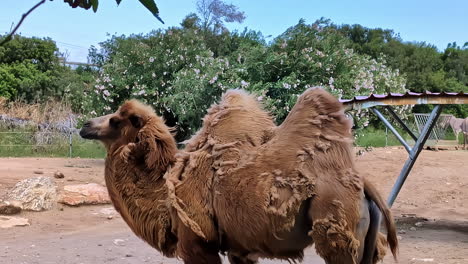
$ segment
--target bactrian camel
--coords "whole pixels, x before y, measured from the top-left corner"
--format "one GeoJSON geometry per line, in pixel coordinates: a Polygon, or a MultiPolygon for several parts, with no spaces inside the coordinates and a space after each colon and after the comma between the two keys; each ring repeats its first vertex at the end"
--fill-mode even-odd
{"type": "Polygon", "coordinates": [[[328,263],[376,263],[384,257],[387,244],[396,258],[398,243],[391,213],[382,198],[373,185],[359,174],[353,162],[351,123],[346,117],[341,102],[321,88],[307,89],[298,99],[296,104],[280,126],[275,125],[272,118],[252,96],[241,90],[230,90],[223,95],[220,102],[211,107],[204,119],[202,128],[187,142],[184,150],[178,150],[170,128],[164,122],[151,108],[135,100],[126,101],[115,113],[92,119],[84,124],[80,134],[83,138],[101,140],[107,149],[105,179],[109,194],[116,209],[134,233],[168,257],[179,257],[186,263],[222,263],[219,253],[226,254],[232,264],[257,263],[259,258],[285,259],[292,261],[302,261],[304,248],[315,244],[316,252],[328,263]],[[379,232],[381,213],[387,230],[387,238],[379,232]]]}

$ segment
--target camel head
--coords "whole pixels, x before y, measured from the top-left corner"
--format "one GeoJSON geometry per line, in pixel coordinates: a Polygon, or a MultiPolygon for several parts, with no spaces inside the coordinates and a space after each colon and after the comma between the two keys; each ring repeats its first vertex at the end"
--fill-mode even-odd
{"type": "Polygon", "coordinates": [[[142,103],[134,99],[123,103],[115,113],[102,116],[91,119],[85,122],[79,134],[82,138],[101,141],[105,146],[108,152],[111,149],[116,149],[122,145],[138,141],[137,137],[141,129],[151,120],[156,121],[156,125],[159,125],[165,128],[165,125],[161,118],[156,115],[151,107],[142,103]]]}

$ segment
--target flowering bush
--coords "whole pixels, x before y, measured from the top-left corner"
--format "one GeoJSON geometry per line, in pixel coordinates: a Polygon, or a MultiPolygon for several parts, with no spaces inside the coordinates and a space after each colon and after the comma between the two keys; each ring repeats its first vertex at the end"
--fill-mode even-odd
{"type": "MultiPolygon", "coordinates": [[[[295,103],[298,96],[306,89],[312,86],[322,86],[339,98],[351,98],[357,95],[367,95],[371,93],[405,92],[405,78],[399,74],[398,70],[394,70],[386,66],[384,56],[376,60],[368,56],[358,54],[347,48],[347,40],[341,37],[324,23],[320,20],[311,25],[306,25],[302,21],[274,40],[271,46],[252,49],[240,49],[237,56],[242,59],[238,61],[238,68],[243,69],[245,79],[253,84],[250,89],[259,93],[259,99],[265,102],[269,108],[274,112],[279,122],[283,120],[295,103]]],[[[369,123],[369,115],[367,111],[350,113],[355,117],[355,124],[359,127],[366,127],[369,123]]]]}
{"type": "MultiPolygon", "coordinates": [[[[405,92],[405,78],[401,76],[398,71],[387,67],[383,57],[376,60],[364,55],[360,55],[347,48],[347,40],[335,32],[322,21],[307,26],[302,21],[278,37],[268,45],[255,34],[248,32],[232,34],[231,52],[224,56],[215,56],[205,43],[206,32],[202,33],[199,28],[173,28],[153,32],[146,36],[114,37],[101,45],[105,48],[101,55],[106,59],[93,90],[87,93],[88,100],[84,100],[82,107],[97,115],[113,111],[127,98],[137,98],[152,105],[158,113],[164,117],[169,125],[178,127],[178,140],[184,139],[201,125],[201,119],[210,105],[218,99],[225,90],[235,88],[243,88],[255,94],[276,117],[278,122],[282,121],[295,103],[298,96],[307,88],[313,86],[322,86],[339,98],[346,98],[373,93],[405,92]]],[[[369,123],[368,114],[365,110],[354,114],[356,126],[365,126],[369,123]]],[[[219,45],[226,45],[225,41],[219,45]]]]}

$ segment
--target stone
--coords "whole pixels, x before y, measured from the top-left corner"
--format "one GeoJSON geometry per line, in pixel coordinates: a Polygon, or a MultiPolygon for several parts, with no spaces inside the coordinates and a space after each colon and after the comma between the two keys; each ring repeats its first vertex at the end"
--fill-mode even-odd
{"type": "Polygon", "coordinates": [[[80,205],[97,204],[107,204],[111,203],[106,187],[93,183],[88,184],[66,185],[60,195],[59,202],[68,205],[76,206],[80,205]]]}
{"type": "Polygon", "coordinates": [[[32,172],[35,174],[44,174],[44,172],[39,170],[36,170],[32,172]]]}
{"type": "Polygon", "coordinates": [[[414,225],[417,227],[420,227],[424,224],[421,222],[416,222],[414,225]]]}
{"type": "Polygon", "coordinates": [[[410,227],[409,231],[410,230],[411,231],[415,231],[418,230],[414,227],[410,227]]]}
{"type": "Polygon", "coordinates": [[[23,210],[41,211],[50,209],[56,204],[57,200],[57,188],[53,180],[50,177],[41,176],[37,177],[26,179],[19,182],[5,195],[4,200],[11,201],[16,201],[20,203],[23,210]]]}
{"type": "Polygon", "coordinates": [[[117,246],[125,246],[125,240],[121,239],[114,239],[113,244],[117,246]]]}
{"type": "Polygon", "coordinates": [[[0,228],[9,228],[17,226],[29,226],[29,220],[25,218],[18,217],[4,216],[0,216],[0,228]]]}
{"type": "Polygon", "coordinates": [[[57,171],[54,173],[54,177],[58,179],[60,179],[64,178],[64,174],[61,172],[57,171]]]}
{"type": "Polygon", "coordinates": [[[20,213],[22,209],[21,204],[22,203],[17,202],[1,201],[0,204],[0,214],[5,215],[12,215],[20,213]]]}
{"type": "Polygon", "coordinates": [[[101,214],[108,215],[116,215],[118,214],[114,207],[105,207],[107,208],[103,208],[99,211],[101,214]]]}

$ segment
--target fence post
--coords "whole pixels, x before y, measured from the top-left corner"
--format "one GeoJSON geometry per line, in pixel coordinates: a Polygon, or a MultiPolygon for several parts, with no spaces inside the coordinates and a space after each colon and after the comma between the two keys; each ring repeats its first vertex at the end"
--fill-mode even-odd
{"type": "Polygon", "coordinates": [[[71,117],[69,117],[69,158],[72,158],[72,135],[73,137],[72,132],[72,124],[71,117]]]}

